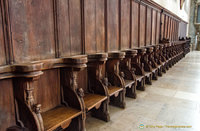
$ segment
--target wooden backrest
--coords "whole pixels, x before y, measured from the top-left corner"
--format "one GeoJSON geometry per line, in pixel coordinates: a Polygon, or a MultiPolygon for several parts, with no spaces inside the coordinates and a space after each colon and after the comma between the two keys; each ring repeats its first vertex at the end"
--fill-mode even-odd
{"type": "Polygon", "coordinates": [[[60,78],[60,70],[58,69],[51,69],[43,71],[44,73],[40,78],[36,84],[37,84],[37,87],[35,89],[35,93],[34,95],[36,102],[41,104],[41,111],[44,112],[57,106],[61,104],[61,95],[60,78]]]}
{"type": "Polygon", "coordinates": [[[0,86],[1,84],[0,89],[0,130],[4,131],[9,127],[16,125],[15,115],[14,100],[13,88],[12,83],[12,79],[0,79],[0,86]]]}

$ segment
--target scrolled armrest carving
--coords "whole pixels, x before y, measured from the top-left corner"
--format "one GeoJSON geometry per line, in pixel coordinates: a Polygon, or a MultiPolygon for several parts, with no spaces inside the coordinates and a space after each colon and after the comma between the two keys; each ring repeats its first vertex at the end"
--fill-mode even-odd
{"type": "Polygon", "coordinates": [[[84,95],[84,90],[82,88],[78,88],[77,91],[78,96],[82,98],[83,98],[85,94],[84,95]]]}
{"type": "Polygon", "coordinates": [[[123,78],[125,78],[125,74],[122,70],[120,73],[120,76],[123,78]]]}

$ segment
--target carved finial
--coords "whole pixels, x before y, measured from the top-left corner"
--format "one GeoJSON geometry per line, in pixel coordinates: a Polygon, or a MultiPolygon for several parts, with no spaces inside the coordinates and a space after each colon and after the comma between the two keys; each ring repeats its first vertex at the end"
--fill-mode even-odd
{"type": "Polygon", "coordinates": [[[120,76],[124,78],[125,76],[124,72],[120,72],[120,76]]]}
{"type": "Polygon", "coordinates": [[[84,97],[84,90],[82,88],[78,88],[77,90],[77,94],[81,97],[84,97]]]}
{"type": "Polygon", "coordinates": [[[106,86],[111,86],[111,82],[110,84],[107,77],[104,78],[102,78],[102,83],[106,86]]]}
{"type": "Polygon", "coordinates": [[[34,112],[37,114],[39,114],[41,111],[40,107],[41,109],[41,104],[38,104],[34,105],[33,109],[34,107],[34,112]]]}
{"type": "Polygon", "coordinates": [[[133,67],[132,66],[131,70],[134,74],[135,73],[136,69],[133,67]]]}

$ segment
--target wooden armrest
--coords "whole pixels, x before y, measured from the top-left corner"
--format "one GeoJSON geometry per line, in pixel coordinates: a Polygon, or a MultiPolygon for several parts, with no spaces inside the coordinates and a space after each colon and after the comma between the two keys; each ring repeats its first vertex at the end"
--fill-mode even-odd
{"type": "Polygon", "coordinates": [[[59,127],[60,127],[60,126],[65,128],[68,127],[72,119],[82,114],[83,113],[79,110],[74,109],[69,107],[60,106],[50,110],[43,113],[41,113],[43,120],[44,127],[45,131],[50,131],[54,130],[59,127]]]}

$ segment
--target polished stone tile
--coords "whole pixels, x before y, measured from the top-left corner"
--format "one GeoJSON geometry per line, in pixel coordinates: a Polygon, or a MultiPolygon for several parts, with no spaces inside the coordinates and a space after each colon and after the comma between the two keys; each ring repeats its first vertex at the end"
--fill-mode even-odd
{"type": "Polygon", "coordinates": [[[200,131],[200,52],[192,52],[184,58],[167,71],[168,72],[161,77],[159,77],[157,81],[153,81],[153,83],[151,86],[147,85],[146,87],[146,91],[137,91],[137,99],[126,98],[126,102],[127,106],[126,109],[122,109],[115,107],[111,106],[109,107],[110,111],[111,120],[110,122],[106,122],[90,117],[87,118],[86,123],[86,129],[89,131],[141,131],[139,130],[148,131],[200,131]],[[167,128],[166,125],[171,126],[192,126],[192,128],[167,128]],[[144,124],[144,129],[140,129],[139,126],[140,124],[144,124]],[[163,128],[158,128],[153,126],[163,126],[163,128]],[[151,128],[147,128],[146,126],[151,126],[151,128]]]}

